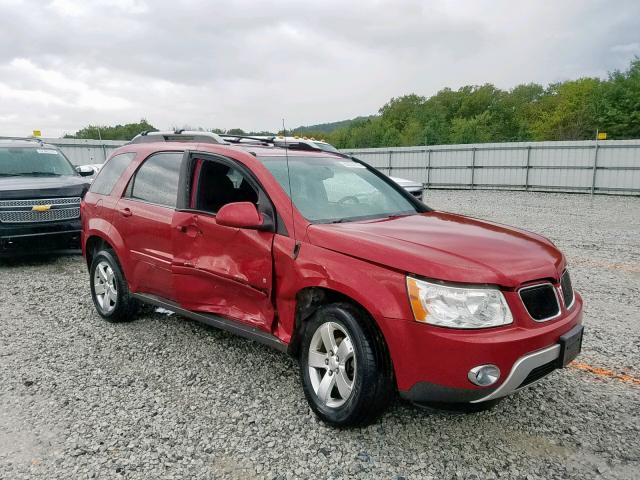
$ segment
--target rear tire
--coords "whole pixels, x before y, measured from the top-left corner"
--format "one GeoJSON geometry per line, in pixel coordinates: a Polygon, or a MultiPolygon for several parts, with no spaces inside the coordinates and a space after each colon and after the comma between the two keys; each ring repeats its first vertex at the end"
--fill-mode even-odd
{"type": "Polygon", "coordinates": [[[90,269],[90,283],[92,299],[99,315],[106,320],[112,322],[122,322],[132,320],[139,309],[139,302],[130,294],[127,283],[119,263],[113,251],[109,250],[101,250],[93,257],[90,269]]]}
{"type": "Polygon", "coordinates": [[[334,303],[319,308],[306,325],[303,335],[300,356],[300,365],[302,382],[305,395],[312,409],[318,417],[330,425],[342,427],[367,424],[381,414],[388,405],[394,394],[393,372],[385,344],[380,334],[361,310],[348,303],[334,303]]]}

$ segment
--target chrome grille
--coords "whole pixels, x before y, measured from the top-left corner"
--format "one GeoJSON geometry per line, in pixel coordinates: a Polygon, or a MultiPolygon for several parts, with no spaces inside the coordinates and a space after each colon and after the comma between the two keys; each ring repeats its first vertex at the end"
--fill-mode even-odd
{"type": "Polygon", "coordinates": [[[50,205],[54,206],[61,205],[67,205],[80,204],[81,198],[79,197],[63,197],[65,198],[33,199],[7,200],[0,201],[0,209],[15,207],[31,207],[35,205],[50,205]]]}
{"type": "Polygon", "coordinates": [[[71,220],[76,219],[80,217],[80,197],[65,197],[63,198],[25,199],[13,200],[4,200],[0,201],[0,223],[35,223],[56,221],[71,220]],[[52,208],[44,211],[35,211],[31,208],[41,205],[48,205],[52,208]]]}
{"type": "Polygon", "coordinates": [[[25,211],[0,211],[0,222],[7,223],[33,223],[53,221],[77,219],[80,215],[80,207],[75,207],[73,208],[53,209],[42,212],[33,211],[29,210],[25,211]]]}

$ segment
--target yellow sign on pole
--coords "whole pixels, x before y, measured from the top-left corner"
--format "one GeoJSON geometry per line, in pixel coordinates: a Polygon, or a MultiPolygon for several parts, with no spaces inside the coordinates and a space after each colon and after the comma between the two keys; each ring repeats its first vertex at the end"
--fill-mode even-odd
{"type": "Polygon", "coordinates": [[[33,136],[36,137],[41,137],[41,135],[42,135],[40,130],[33,130],[33,136]]]}
{"type": "Polygon", "coordinates": [[[598,140],[606,140],[607,138],[607,133],[605,132],[598,132],[597,137],[598,140]]]}

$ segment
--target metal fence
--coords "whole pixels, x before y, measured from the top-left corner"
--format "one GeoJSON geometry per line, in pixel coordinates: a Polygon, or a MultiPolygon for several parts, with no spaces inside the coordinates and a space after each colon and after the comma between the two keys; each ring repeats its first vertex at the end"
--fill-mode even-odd
{"type": "Polygon", "coordinates": [[[426,188],[457,189],[491,189],[576,192],[640,195],[640,140],[611,140],[604,141],[524,142],[367,149],[350,149],[344,151],[358,157],[389,175],[413,180],[423,183],[426,188]]]}
{"type": "MultiPolygon", "coordinates": [[[[490,189],[577,192],[640,195],[640,140],[610,140],[604,141],[524,142],[365,149],[350,149],[343,152],[353,154],[391,176],[406,178],[423,183],[426,188],[455,189],[490,189]]],[[[112,151],[127,142],[106,140],[42,139],[48,143],[58,145],[74,165],[103,163],[112,151]]]]}
{"type": "Polygon", "coordinates": [[[42,138],[44,142],[58,146],[67,157],[75,166],[89,164],[99,164],[104,163],[112,151],[128,142],[122,141],[100,140],[66,139],[52,138],[42,138]]]}

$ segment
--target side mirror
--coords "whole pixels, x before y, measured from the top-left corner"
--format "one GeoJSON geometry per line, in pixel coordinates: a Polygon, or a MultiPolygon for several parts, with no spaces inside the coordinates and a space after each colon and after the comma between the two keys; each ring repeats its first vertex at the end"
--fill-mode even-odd
{"type": "Polygon", "coordinates": [[[250,202],[236,202],[224,205],[216,214],[216,223],[220,225],[239,228],[262,230],[268,228],[254,204],[250,202]]]}
{"type": "Polygon", "coordinates": [[[82,177],[91,176],[94,174],[94,169],[87,165],[83,165],[85,166],[80,166],[76,167],[76,170],[82,177]]]}

